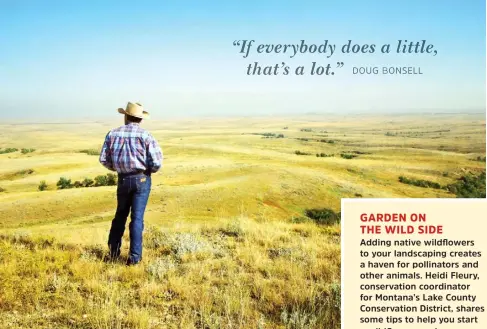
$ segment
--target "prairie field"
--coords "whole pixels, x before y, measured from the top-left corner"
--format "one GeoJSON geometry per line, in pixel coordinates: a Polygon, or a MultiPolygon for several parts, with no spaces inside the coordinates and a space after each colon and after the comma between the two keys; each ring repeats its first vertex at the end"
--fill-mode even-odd
{"type": "MultiPolygon", "coordinates": [[[[122,124],[122,117],[115,116],[113,121],[50,122],[46,123],[6,122],[0,124],[0,328],[162,328],[335,329],[340,327],[340,199],[346,198],[445,198],[485,196],[486,114],[377,115],[311,115],[296,117],[208,118],[153,120],[141,123],[158,139],[165,157],[163,170],[153,176],[152,190],[145,216],[143,264],[127,268],[122,261],[104,261],[109,227],[116,207],[116,186],[58,188],[57,184],[62,176],[73,184],[109,173],[97,160],[106,132],[122,124]],[[461,185],[467,176],[476,177],[477,190],[461,185]],[[315,213],[327,214],[326,221],[315,213]]],[[[129,241],[126,229],[122,255],[126,255],[129,241]]]]}

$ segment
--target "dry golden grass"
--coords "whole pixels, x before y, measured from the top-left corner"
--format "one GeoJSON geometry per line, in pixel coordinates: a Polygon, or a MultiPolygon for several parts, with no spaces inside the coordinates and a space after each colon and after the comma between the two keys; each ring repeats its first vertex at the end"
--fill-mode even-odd
{"type": "MultiPolygon", "coordinates": [[[[0,225],[0,327],[19,328],[284,328],[288,329],[339,328],[340,230],[338,226],[321,226],[308,221],[291,221],[302,216],[307,208],[328,208],[339,211],[341,197],[456,197],[446,190],[418,187],[399,183],[399,175],[449,184],[466,173],[485,170],[485,162],[473,160],[479,156],[485,157],[485,115],[432,115],[423,117],[407,116],[326,117],[209,119],[143,123],[161,143],[166,157],[162,173],[153,176],[153,188],[146,214],[145,247],[143,265],[129,269],[121,263],[103,263],[108,231],[116,204],[115,187],[105,187],[56,190],[56,183],[62,175],[74,181],[107,173],[96,157],[79,151],[100,148],[107,131],[119,123],[98,122],[77,124],[0,124],[0,148],[35,148],[34,153],[0,153],[0,225]],[[363,152],[352,159],[343,159],[340,153],[363,152]],[[261,138],[263,133],[284,134],[285,138],[261,138]],[[49,185],[46,191],[38,191],[39,182],[44,180],[49,185]],[[329,157],[315,157],[316,153],[335,154],[329,157]],[[313,154],[309,156],[296,155],[295,150],[313,154]]],[[[127,235],[124,241],[124,256],[128,245],[127,235]]]]}
{"type": "Polygon", "coordinates": [[[145,231],[145,250],[143,266],[127,268],[122,262],[103,262],[104,246],[78,245],[23,233],[4,235],[0,240],[0,282],[2,319],[0,324],[12,328],[42,327],[47,325],[58,328],[279,328],[322,328],[324,324],[331,329],[339,325],[340,240],[317,226],[302,226],[279,222],[258,223],[244,217],[228,222],[216,222],[181,228],[163,229],[151,227],[145,231]]]}

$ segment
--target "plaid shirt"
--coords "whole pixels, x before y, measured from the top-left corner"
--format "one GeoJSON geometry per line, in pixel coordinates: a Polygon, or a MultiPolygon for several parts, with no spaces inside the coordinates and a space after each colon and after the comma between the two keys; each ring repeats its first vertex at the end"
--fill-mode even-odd
{"type": "Polygon", "coordinates": [[[120,173],[130,173],[139,170],[148,170],[153,173],[157,172],[162,166],[163,155],[162,151],[157,142],[150,133],[143,129],[138,124],[132,123],[111,130],[106,136],[99,160],[101,164],[110,170],[120,173]]]}

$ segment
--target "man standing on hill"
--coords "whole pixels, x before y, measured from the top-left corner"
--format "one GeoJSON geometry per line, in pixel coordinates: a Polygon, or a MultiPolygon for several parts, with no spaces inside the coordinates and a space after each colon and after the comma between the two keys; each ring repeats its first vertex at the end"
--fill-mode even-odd
{"type": "Polygon", "coordinates": [[[118,173],[117,201],[117,209],[111,225],[108,241],[111,259],[119,258],[122,240],[128,215],[131,213],[131,221],[129,225],[130,235],[130,250],[126,265],[134,265],[142,261],[142,234],[144,227],[144,214],[151,188],[151,174],[156,172],[161,168],[163,157],[162,151],[154,137],[147,131],[140,127],[141,120],[149,117],[149,113],[144,110],[141,104],[128,102],[125,110],[119,107],[118,112],[125,115],[125,124],[116,129],[112,129],[106,136],[99,160],[102,165],[109,169],[118,173]]]}

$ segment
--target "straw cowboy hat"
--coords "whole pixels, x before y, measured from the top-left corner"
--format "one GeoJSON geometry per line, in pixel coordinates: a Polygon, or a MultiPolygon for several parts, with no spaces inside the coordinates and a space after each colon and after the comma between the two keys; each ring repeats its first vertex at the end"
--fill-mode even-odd
{"type": "Polygon", "coordinates": [[[124,114],[135,117],[145,119],[149,118],[149,114],[148,112],[144,110],[143,106],[139,103],[134,103],[128,102],[128,103],[125,110],[122,108],[118,108],[118,112],[122,114],[124,114]]]}

